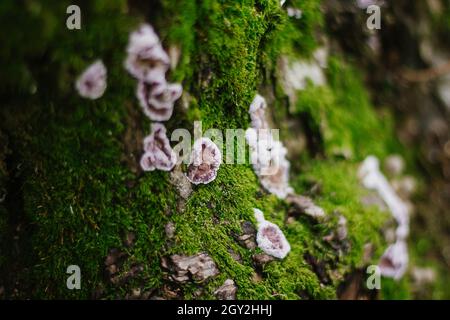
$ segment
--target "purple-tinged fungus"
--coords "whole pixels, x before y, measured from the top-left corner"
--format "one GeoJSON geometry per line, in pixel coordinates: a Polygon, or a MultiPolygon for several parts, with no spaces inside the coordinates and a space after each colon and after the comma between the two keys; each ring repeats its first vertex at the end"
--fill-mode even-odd
{"type": "Polygon", "coordinates": [[[181,96],[182,88],[180,84],[169,84],[165,83],[156,85],[152,85],[142,81],[139,82],[136,95],[145,114],[153,121],[165,121],[169,120],[173,112],[174,102],[181,96]]]}
{"type": "Polygon", "coordinates": [[[187,177],[190,182],[197,185],[202,183],[207,184],[211,182],[216,178],[218,170],[222,161],[222,156],[220,151],[216,144],[212,142],[209,138],[201,138],[196,141],[193,146],[193,151],[192,151],[190,164],[188,168],[187,177]]]}
{"type": "Polygon", "coordinates": [[[180,98],[183,90],[181,85],[176,83],[171,84],[161,84],[154,86],[151,92],[149,99],[149,104],[158,110],[163,109],[173,109],[174,102],[180,98]]]}
{"type": "Polygon", "coordinates": [[[168,55],[164,50],[157,35],[154,30],[153,27],[147,24],[142,24],[139,29],[131,33],[127,49],[128,54],[124,64],[128,72],[138,79],[151,84],[156,82],[160,82],[164,77],[170,65],[170,59],[168,55]]]}
{"type": "Polygon", "coordinates": [[[258,209],[254,209],[254,214],[258,224],[258,228],[256,240],[259,247],[267,254],[277,258],[282,259],[289,253],[291,249],[290,245],[287,240],[280,228],[275,224],[265,220],[263,213],[258,209]]]}
{"type": "Polygon", "coordinates": [[[172,149],[169,141],[166,135],[166,129],[163,124],[155,123],[152,126],[152,130],[151,134],[144,139],[144,150],[145,152],[140,161],[141,166],[144,171],[152,171],[156,169],[159,170],[168,171],[172,170],[175,165],[177,161],[177,157],[175,153],[172,149]]]}
{"type": "Polygon", "coordinates": [[[381,258],[379,264],[378,263],[381,273],[381,275],[393,278],[397,280],[401,278],[407,270],[408,262],[408,256],[407,245],[405,241],[398,241],[389,246],[381,258]]]}
{"type": "Polygon", "coordinates": [[[101,60],[97,60],[97,61],[90,65],[79,77],[76,82],[76,88],[78,92],[81,97],[88,98],[94,100],[100,98],[104,93],[106,89],[107,85],[106,79],[107,77],[107,71],[105,66],[101,60]]]}

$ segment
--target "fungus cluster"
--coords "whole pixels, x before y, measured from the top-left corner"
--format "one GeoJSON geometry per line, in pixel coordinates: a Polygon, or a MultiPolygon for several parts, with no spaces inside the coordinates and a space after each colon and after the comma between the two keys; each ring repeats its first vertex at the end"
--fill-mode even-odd
{"type": "Polygon", "coordinates": [[[166,81],[166,73],[170,67],[170,58],[162,46],[159,38],[151,25],[143,24],[135,31],[131,33],[127,49],[127,57],[124,64],[127,71],[139,81],[136,94],[145,115],[154,121],[165,121],[169,120],[173,112],[174,102],[180,98],[182,93],[182,86],[179,84],[171,84],[166,81]]]}
{"type": "Polygon", "coordinates": [[[278,226],[266,220],[265,219],[262,211],[258,209],[254,209],[254,214],[258,224],[258,227],[256,239],[258,246],[266,253],[274,257],[281,259],[285,258],[288,253],[290,252],[291,248],[285,236],[278,226]]]}
{"type": "Polygon", "coordinates": [[[358,173],[364,187],[377,192],[389,209],[397,223],[396,236],[396,242],[389,246],[381,258],[379,266],[383,275],[397,279],[401,278],[406,270],[408,263],[408,254],[407,250],[406,239],[409,233],[409,210],[408,206],[396,193],[386,178],[380,170],[379,160],[373,156],[368,156],[363,162],[359,169],[358,173]]]}
{"type": "MultiPolygon", "coordinates": [[[[180,84],[168,83],[166,80],[166,74],[170,67],[171,62],[169,56],[163,48],[159,38],[151,25],[143,24],[135,31],[130,34],[129,41],[127,48],[127,55],[124,65],[125,69],[134,77],[138,80],[138,84],[136,94],[140,105],[144,113],[150,120],[160,122],[169,120],[172,116],[174,104],[182,95],[182,87],[180,84]]],[[[166,129],[164,125],[160,123],[153,123],[151,127],[152,133],[144,139],[144,153],[140,161],[141,168],[145,171],[161,170],[166,171],[171,171],[176,164],[177,157],[175,153],[171,148],[169,140],[166,135],[166,129]]]]}
{"type": "Polygon", "coordinates": [[[218,170],[222,161],[222,156],[220,151],[216,144],[215,144],[208,138],[200,138],[194,143],[190,161],[190,164],[188,168],[187,177],[190,182],[196,185],[201,184],[207,184],[211,182],[216,178],[218,170]]]}
{"type": "Polygon", "coordinates": [[[101,60],[97,60],[86,69],[78,78],[76,82],[75,86],[80,96],[86,98],[94,100],[100,98],[104,93],[106,89],[107,85],[107,71],[105,66],[101,60]]]}
{"type": "Polygon", "coordinates": [[[268,123],[265,116],[265,110],[267,106],[265,99],[261,95],[256,95],[250,106],[249,112],[251,120],[252,127],[246,130],[246,139],[250,149],[250,155],[254,171],[259,178],[261,184],[267,191],[276,195],[283,200],[288,194],[294,192],[289,185],[289,170],[290,164],[286,157],[287,151],[281,142],[274,139],[270,131],[268,123]]]}
{"type": "Polygon", "coordinates": [[[169,141],[166,135],[166,129],[163,124],[157,123],[152,123],[152,131],[150,135],[145,138],[143,143],[145,152],[140,161],[141,166],[144,171],[152,171],[156,169],[166,171],[172,170],[175,165],[177,161],[177,157],[175,153],[172,149],[169,141]]]}

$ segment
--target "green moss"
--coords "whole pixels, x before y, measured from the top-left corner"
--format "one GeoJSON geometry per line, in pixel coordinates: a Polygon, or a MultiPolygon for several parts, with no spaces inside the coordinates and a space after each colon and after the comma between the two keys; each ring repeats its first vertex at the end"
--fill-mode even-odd
{"type": "MultiPolygon", "coordinates": [[[[7,49],[1,50],[1,59],[13,59],[8,72],[17,76],[5,79],[9,95],[16,91],[27,92],[22,98],[14,98],[1,113],[7,120],[5,131],[14,143],[15,165],[22,163],[18,178],[22,184],[23,218],[30,227],[29,239],[22,250],[28,253],[17,276],[30,287],[19,293],[24,297],[47,298],[88,298],[98,289],[107,298],[124,297],[133,287],[158,288],[164,283],[164,273],[160,266],[160,257],[172,254],[193,254],[203,251],[212,257],[221,272],[218,277],[202,285],[191,283],[182,286],[184,297],[193,298],[199,286],[204,290],[203,298],[213,298],[213,291],[229,277],[237,283],[239,299],[297,299],[306,295],[312,298],[334,298],[337,286],[345,273],[362,266],[362,247],[371,241],[379,254],[384,246],[378,229],[386,216],[372,208],[363,208],[359,201],[362,192],[355,174],[358,161],[371,152],[382,157],[389,152],[392,134],[389,116],[380,117],[373,110],[358,73],[340,59],[331,59],[328,74],[329,85],[323,88],[310,87],[300,94],[295,116],[309,115],[324,138],[327,160],[314,160],[307,154],[293,161],[293,167],[302,167],[302,172],[293,173],[292,183],[298,193],[304,193],[311,178],[322,183],[322,193],[315,199],[332,217],[328,223],[315,224],[303,216],[289,225],[285,223],[286,203],[262,191],[250,165],[223,165],[215,181],[205,186],[196,186],[183,211],[177,212],[178,196],[166,172],[136,173],[130,164],[129,144],[140,145],[141,141],[128,141],[124,138],[128,126],[135,125],[142,135],[147,133],[149,122],[142,116],[133,116],[131,110],[138,107],[134,94],[136,82],[122,68],[128,33],[145,18],[131,15],[126,1],[106,1],[82,2],[83,31],[70,31],[58,25],[69,2],[63,1],[50,5],[35,1],[23,12],[10,1],[3,2],[1,12],[21,12],[20,18],[23,24],[20,28],[7,19],[8,24],[18,36],[7,40],[7,49]],[[262,209],[267,218],[281,227],[293,249],[286,259],[269,263],[263,268],[261,280],[256,281],[251,252],[237,244],[232,235],[239,232],[242,221],[254,221],[253,212],[254,207],[262,209]],[[97,58],[102,58],[108,69],[108,89],[102,99],[95,101],[82,100],[74,93],[73,82],[80,71],[97,58]],[[145,268],[136,278],[118,288],[109,283],[104,277],[104,260],[111,248],[118,248],[128,254],[123,271],[138,263],[145,268]],[[338,211],[348,219],[351,252],[341,258],[322,238],[334,230],[337,218],[333,211],[338,211]],[[82,271],[82,290],[68,291],[65,286],[67,265],[78,264],[82,271]],[[305,253],[316,257],[333,276],[330,283],[323,285],[311,266],[305,260],[305,253]],[[164,226],[169,221],[175,222],[175,238],[171,246],[166,245],[164,226]],[[123,245],[123,238],[127,231],[136,233],[136,242],[131,249],[123,245]],[[347,148],[353,156],[351,160],[337,160],[331,156],[347,148]],[[243,257],[241,264],[232,258],[229,248],[243,257]],[[46,68],[34,67],[35,60],[46,68]],[[36,34],[42,35],[36,44],[36,34]]],[[[203,129],[248,128],[248,107],[259,87],[272,84],[277,55],[282,53],[307,55],[315,49],[314,30],[323,23],[318,1],[291,1],[303,10],[302,20],[289,19],[276,0],[213,1],[169,0],[160,3],[161,15],[151,20],[167,48],[174,45],[182,50],[177,68],[169,74],[170,81],[183,81],[184,90],[191,96],[189,110],[185,112],[177,105],[174,117],[167,124],[169,131],[179,127],[191,128],[193,120],[203,120],[203,129]]],[[[284,110],[276,120],[280,126],[290,115],[284,110]]]]}
{"type": "Polygon", "coordinates": [[[327,155],[343,155],[357,160],[361,160],[371,154],[381,157],[387,156],[391,150],[399,145],[393,138],[393,125],[391,116],[387,113],[377,114],[372,107],[362,81],[361,77],[357,71],[338,58],[332,57],[329,62],[327,73],[328,85],[320,87],[309,85],[305,90],[298,93],[298,102],[295,111],[301,115],[308,114],[313,122],[309,125],[321,132],[325,151],[327,155]]]}

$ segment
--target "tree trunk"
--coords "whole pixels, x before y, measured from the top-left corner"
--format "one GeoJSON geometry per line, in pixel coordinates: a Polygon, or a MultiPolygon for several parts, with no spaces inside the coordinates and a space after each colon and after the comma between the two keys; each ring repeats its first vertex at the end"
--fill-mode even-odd
{"type": "Polygon", "coordinates": [[[73,13],[66,11],[72,1],[3,1],[0,5],[1,36],[0,183],[0,298],[81,298],[202,299],[449,298],[449,217],[449,100],[445,100],[450,89],[446,64],[450,54],[441,42],[449,39],[450,1],[398,1],[381,4],[381,29],[370,31],[365,24],[370,15],[352,1],[289,0],[282,6],[278,0],[241,0],[79,1],[81,29],[70,29],[66,23],[73,13]],[[171,171],[142,171],[143,138],[151,133],[151,121],[143,111],[136,96],[138,82],[124,67],[130,34],[145,22],[153,26],[172,62],[166,80],[183,85],[183,96],[176,101],[172,117],[164,122],[169,139],[176,129],[187,129],[194,138],[194,123],[201,122],[202,132],[218,128],[225,138],[226,129],[247,129],[252,126],[248,108],[258,93],[267,101],[266,115],[271,128],[279,130],[280,139],[288,151],[290,196],[284,199],[266,190],[247,158],[245,164],[222,163],[213,182],[195,185],[186,180],[187,164],[178,165],[171,171]],[[371,290],[366,286],[367,266],[377,264],[391,241],[395,223],[378,194],[364,188],[357,173],[361,163],[368,155],[375,155],[382,163],[382,170],[404,202],[413,203],[408,272],[399,282],[383,277],[381,290],[371,290]],[[266,254],[255,240],[258,227],[253,208],[261,209],[266,219],[278,226],[292,248],[283,260],[266,254]],[[99,58],[107,68],[107,88],[102,97],[94,100],[82,98],[74,86],[79,75],[99,58]],[[68,284],[73,264],[79,267],[81,288],[69,288],[68,284]],[[423,284],[424,267],[431,267],[432,283],[423,284]],[[407,163],[404,173],[396,171],[398,161],[407,163]],[[325,217],[314,216],[308,208],[324,211],[325,217]],[[415,195],[410,189],[414,183],[419,186],[415,195]]]}

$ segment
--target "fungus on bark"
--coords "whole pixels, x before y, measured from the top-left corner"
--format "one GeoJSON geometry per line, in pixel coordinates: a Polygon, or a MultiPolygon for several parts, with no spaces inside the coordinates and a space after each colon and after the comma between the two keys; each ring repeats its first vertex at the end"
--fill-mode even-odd
{"type": "Polygon", "coordinates": [[[211,182],[216,178],[218,170],[222,161],[222,156],[220,151],[216,144],[208,138],[200,138],[194,143],[190,161],[190,164],[188,168],[187,177],[190,182],[197,185],[200,184],[207,184],[211,182]]]}
{"type": "Polygon", "coordinates": [[[251,127],[255,129],[268,129],[269,127],[265,115],[265,109],[267,108],[267,104],[266,101],[261,95],[257,94],[251,104],[249,109],[249,113],[251,118],[251,127]]]}
{"type": "Polygon", "coordinates": [[[382,275],[396,279],[400,279],[406,271],[408,263],[408,258],[407,245],[405,240],[409,233],[409,210],[408,205],[401,200],[380,170],[379,160],[374,156],[368,156],[363,162],[359,169],[358,174],[364,186],[368,189],[375,190],[383,200],[391,211],[392,215],[397,222],[396,237],[396,242],[388,247],[380,260],[379,265],[382,275]]]}
{"type": "Polygon", "coordinates": [[[131,33],[127,49],[128,54],[124,64],[129,73],[138,79],[151,84],[157,82],[159,83],[164,77],[170,65],[170,58],[164,50],[157,35],[154,30],[153,27],[147,24],[142,24],[139,29],[131,33]]]}
{"type": "Polygon", "coordinates": [[[100,98],[104,93],[106,89],[107,85],[106,79],[107,77],[107,71],[105,66],[101,60],[97,60],[97,61],[90,65],[79,77],[76,82],[76,88],[78,92],[81,97],[88,98],[94,100],[100,98]]]}
{"type": "Polygon", "coordinates": [[[280,228],[275,224],[265,220],[263,213],[258,209],[254,209],[254,214],[256,219],[258,223],[258,228],[256,240],[259,247],[267,254],[277,258],[282,259],[289,253],[291,249],[290,245],[287,240],[280,228]]]}
{"type": "Polygon", "coordinates": [[[149,84],[140,80],[136,94],[143,111],[151,120],[158,121],[165,121],[169,120],[173,112],[174,102],[182,95],[182,88],[180,84],[170,84],[164,83],[156,85],[149,84]]]}
{"type": "Polygon", "coordinates": [[[382,275],[384,276],[393,278],[397,280],[401,278],[407,270],[408,262],[408,256],[407,245],[405,241],[401,240],[396,242],[388,247],[385,252],[382,256],[379,263],[380,270],[382,275]]]}
{"type": "Polygon", "coordinates": [[[177,157],[175,153],[172,149],[169,141],[166,135],[166,129],[163,124],[158,123],[154,123],[152,126],[152,130],[151,134],[144,139],[144,150],[145,152],[140,161],[141,166],[144,171],[152,171],[156,169],[159,170],[168,171],[172,170],[175,165],[177,161],[177,157]]]}
{"type": "Polygon", "coordinates": [[[360,167],[358,174],[364,186],[368,189],[375,190],[387,205],[398,225],[397,232],[397,237],[400,239],[405,239],[409,232],[409,210],[408,206],[396,193],[386,178],[380,170],[379,160],[373,156],[369,156],[364,161],[360,167]]]}
{"type": "Polygon", "coordinates": [[[250,148],[250,154],[253,168],[260,181],[261,185],[269,192],[274,194],[281,199],[284,199],[288,194],[293,192],[292,188],[289,185],[289,172],[290,164],[286,157],[287,151],[280,141],[275,141],[271,135],[266,130],[258,131],[250,127],[246,132],[246,138],[250,148]]]}

